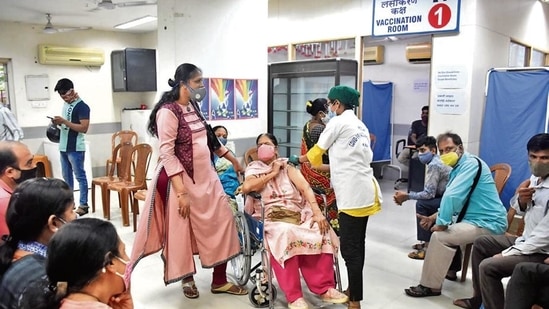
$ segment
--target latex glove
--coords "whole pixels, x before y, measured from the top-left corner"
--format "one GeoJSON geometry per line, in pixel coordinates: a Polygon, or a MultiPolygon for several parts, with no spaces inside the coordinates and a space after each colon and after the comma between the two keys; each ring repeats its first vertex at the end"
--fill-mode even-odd
{"type": "Polygon", "coordinates": [[[295,155],[291,155],[288,160],[289,163],[295,166],[299,166],[300,164],[299,160],[299,156],[294,154],[295,155]]]}

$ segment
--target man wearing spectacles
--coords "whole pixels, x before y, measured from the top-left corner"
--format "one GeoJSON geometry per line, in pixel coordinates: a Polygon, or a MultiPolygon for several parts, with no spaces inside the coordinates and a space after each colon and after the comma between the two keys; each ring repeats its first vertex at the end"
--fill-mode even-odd
{"type": "Polygon", "coordinates": [[[80,205],[76,211],[79,217],[88,213],[88,186],[86,174],[84,167],[85,149],[85,134],[89,128],[90,110],[89,106],[79,97],[77,92],[75,92],[73,82],[67,78],[63,78],[58,81],[53,91],[57,91],[65,103],[62,110],[62,116],[57,116],[53,117],[52,122],[61,127],[59,146],[61,161],[61,165],[63,178],[71,188],[74,188],[73,179],[73,173],[79,184],[80,196],[80,205]]]}

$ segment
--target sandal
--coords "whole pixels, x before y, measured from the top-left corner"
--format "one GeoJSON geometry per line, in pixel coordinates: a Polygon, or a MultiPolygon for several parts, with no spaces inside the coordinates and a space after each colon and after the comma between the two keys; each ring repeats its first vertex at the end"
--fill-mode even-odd
{"type": "Polygon", "coordinates": [[[441,291],[436,291],[432,289],[419,284],[420,285],[413,287],[408,288],[410,289],[405,289],[405,293],[409,296],[414,297],[424,297],[437,296],[441,295],[441,291]]]}
{"type": "Polygon", "coordinates": [[[419,260],[424,260],[426,251],[422,249],[420,250],[414,251],[409,253],[408,256],[409,258],[419,260]]]}
{"type": "Polygon", "coordinates": [[[190,299],[195,299],[199,297],[199,292],[195,284],[194,280],[192,281],[186,282],[182,282],[182,287],[184,296],[190,299]]]}
{"type": "Polygon", "coordinates": [[[481,302],[480,300],[474,297],[470,298],[457,299],[453,301],[453,304],[456,306],[467,309],[476,309],[480,308],[481,302]]]}
{"type": "Polygon", "coordinates": [[[235,295],[247,295],[248,291],[245,289],[239,286],[229,282],[228,282],[223,285],[214,288],[212,285],[211,290],[212,294],[218,294],[225,293],[235,295]]]}
{"type": "Polygon", "coordinates": [[[418,244],[414,244],[412,247],[412,249],[417,250],[421,250],[425,248],[425,243],[416,243],[418,244]]]}
{"type": "Polygon", "coordinates": [[[347,308],[350,309],[361,309],[360,301],[349,301],[348,304],[347,308]]]}

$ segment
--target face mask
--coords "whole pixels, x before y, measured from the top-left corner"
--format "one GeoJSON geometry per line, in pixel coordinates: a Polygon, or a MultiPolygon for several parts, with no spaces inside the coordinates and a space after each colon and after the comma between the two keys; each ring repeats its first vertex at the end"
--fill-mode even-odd
{"type": "Polygon", "coordinates": [[[226,145],[227,141],[227,138],[222,137],[218,137],[219,140],[222,145],[226,145]]]}
{"type": "Polygon", "coordinates": [[[260,145],[257,150],[258,157],[260,160],[264,162],[269,161],[273,159],[275,155],[275,148],[273,145],[263,144],[264,145],[260,145]]]}
{"type": "Polygon", "coordinates": [[[19,178],[18,179],[14,179],[15,184],[19,184],[26,180],[34,178],[36,178],[36,172],[37,168],[36,167],[32,169],[26,170],[22,170],[18,168],[14,167],[15,169],[19,170],[21,174],[19,178]]]}
{"type": "Polygon", "coordinates": [[[324,113],[324,117],[320,119],[322,120],[321,121],[325,124],[327,124],[331,118],[330,114],[329,114],[330,112],[326,113],[324,113]]]}
{"type": "Polygon", "coordinates": [[[454,167],[457,163],[459,159],[459,155],[455,152],[449,152],[451,153],[447,153],[440,156],[441,161],[445,164],[451,167],[454,167]]]}
{"type": "Polygon", "coordinates": [[[196,89],[191,88],[190,86],[186,86],[189,91],[191,94],[191,99],[193,99],[198,102],[202,101],[204,98],[206,94],[206,88],[204,87],[200,87],[196,89]]]}
{"type": "Polygon", "coordinates": [[[420,162],[426,165],[431,161],[434,155],[431,151],[427,151],[427,152],[418,154],[418,158],[420,162]]]}
{"type": "MultiPolygon", "coordinates": [[[[127,270],[123,273],[125,274],[121,274],[116,271],[115,270],[115,274],[121,278],[123,278],[122,279],[124,283],[124,291],[127,291],[128,289],[129,278],[126,276],[129,276],[129,272],[127,270]]],[[[126,261],[121,258],[117,256],[114,257],[117,259],[122,263],[127,266],[129,262],[130,261],[126,261]]]]}
{"type": "Polygon", "coordinates": [[[329,110],[327,116],[330,120],[331,119],[337,116],[336,112],[335,111],[329,110]]]}
{"type": "Polygon", "coordinates": [[[549,164],[545,163],[534,163],[529,161],[529,166],[533,175],[537,177],[546,177],[548,174],[549,176],[549,164]]]}

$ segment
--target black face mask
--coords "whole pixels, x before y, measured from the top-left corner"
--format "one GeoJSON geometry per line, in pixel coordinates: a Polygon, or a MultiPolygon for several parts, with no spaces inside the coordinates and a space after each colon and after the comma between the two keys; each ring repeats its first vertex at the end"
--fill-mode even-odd
{"type": "Polygon", "coordinates": [[[16,169],[20,171],[21,173],[20,177],[18,179],[14,179],[15,184],[19,184],[26,180],[34,178],[36,178],[37,170],[37,168],[36,167],[31,169],[26,170],[22,170],[16,167],[13,167],[16,169]]]}

